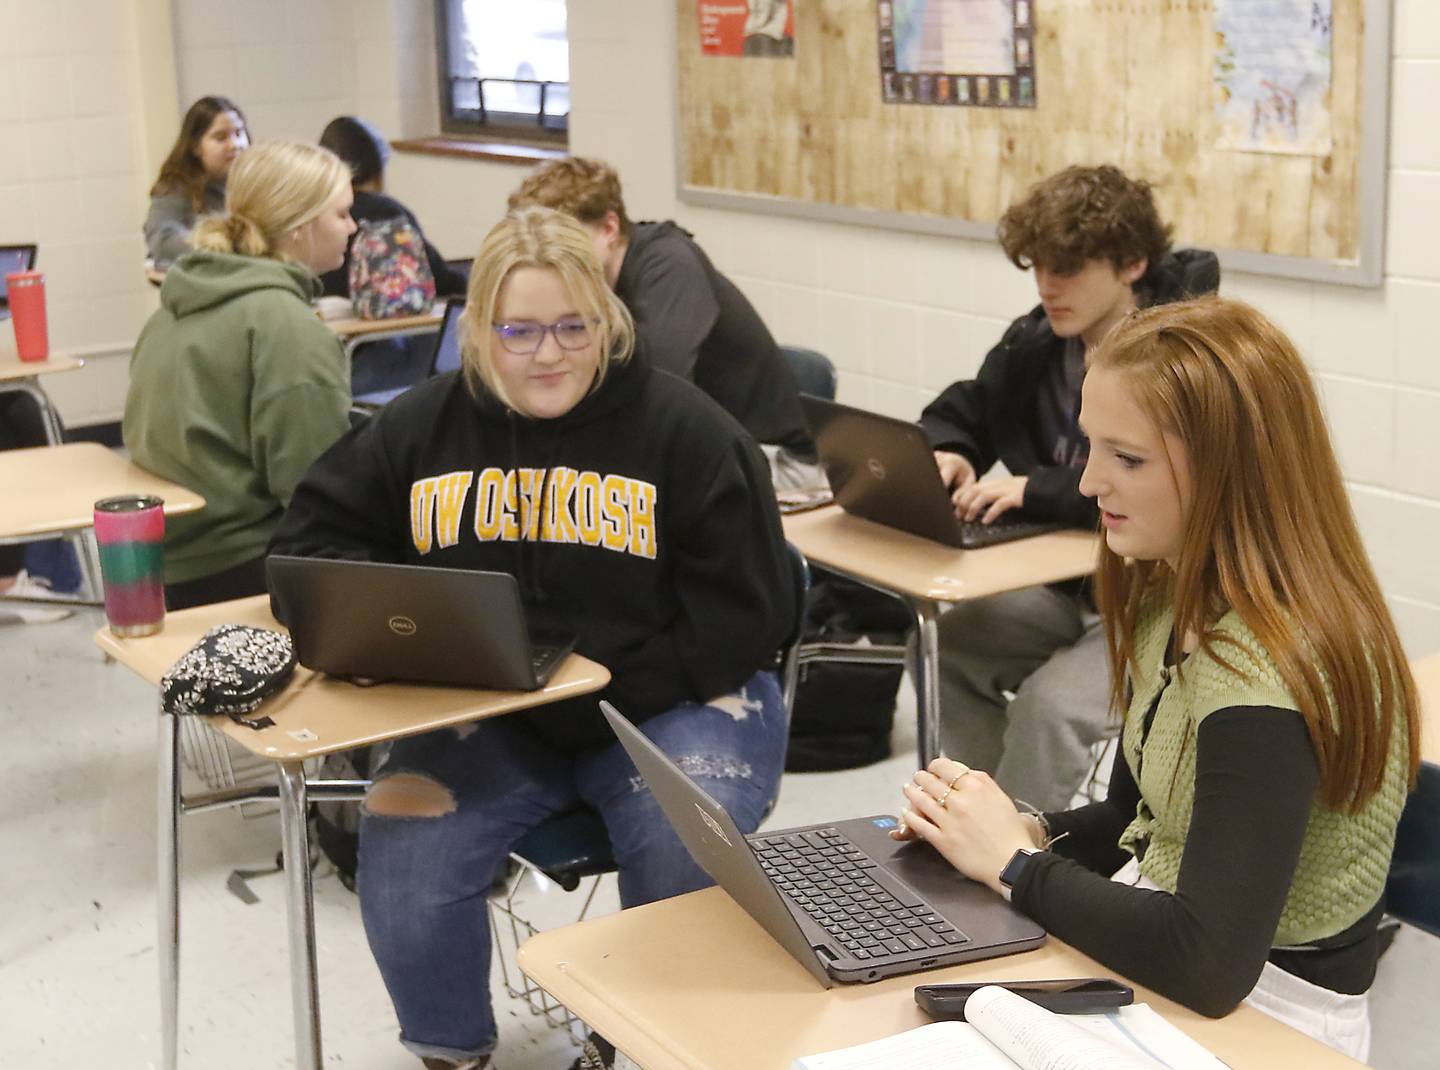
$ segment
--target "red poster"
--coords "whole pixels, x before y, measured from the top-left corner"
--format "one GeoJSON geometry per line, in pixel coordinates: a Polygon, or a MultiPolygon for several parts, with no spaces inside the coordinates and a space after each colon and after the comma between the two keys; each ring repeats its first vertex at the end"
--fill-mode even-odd
{"type": "Polygon", "coordinates": [[[703,55],[787,58],[794,56],[793,0],[697,0],[701,49],[703,55]]]}

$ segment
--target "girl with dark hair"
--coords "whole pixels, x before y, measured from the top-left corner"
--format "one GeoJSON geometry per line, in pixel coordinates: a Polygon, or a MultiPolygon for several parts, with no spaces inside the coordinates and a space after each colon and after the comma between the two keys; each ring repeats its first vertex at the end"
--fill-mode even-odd
{"type": "MultiPolygon", "coordinates": [[[[399,218],[405,219],[424,243],[427,259],[436,284],[436,295],[442,297],[463,297],[467,286],[466,274],[450,267],[444,258],[424,236],[417,219],[409,209],[395,199],[384,195],[384,172],[391,154],[390,144],[373,125],[360,117],[342,116],[331,121],[321,135],[319,144],[337,155],[351,170],[354,195],[352,214],[357,224],[399,218]]],[[[349,249],[342,267],[321,276],[325,295],[349,297],[349,249]]]]}
{"type": "Polygon", "coordinates": [[[239,107],[226,97],[206,96],[193,103],[183,118],[179,135],[162,165],[158,177],[150,192],[151,204],[144,226],[148,256],[156,268],[163,269],[190,249],[189,238],[198,216],[223,212],[225,204],[225,180],[237,156],[250,145],[248,125],[239,107]]]}

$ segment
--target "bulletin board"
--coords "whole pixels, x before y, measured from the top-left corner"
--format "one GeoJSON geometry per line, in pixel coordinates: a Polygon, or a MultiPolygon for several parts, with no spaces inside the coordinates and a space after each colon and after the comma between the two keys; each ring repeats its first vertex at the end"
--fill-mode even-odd
{"type": "Polygon", "coordinates": [[[1217,45],[1212,0],[1031,0],[1038,95],[1034,108],[948,108],[883,100],[877,49],[877,0],[795,0],[793,57],[781,59],[701,55],[696,0],[677,0],[677,140],[679,197],[687,203],[992,240],[997,218],[1031,183],[1068,165],[1111,163],[1154,184],[1162,215],[1174,225],[1177,244],[1214,249],[1227,269],[1363,286],[1381,283],[1388,125],[1389,0],[1331,0],[1329,143],[1316,156],[1225,149],[1213,95],[1217,45]]]}

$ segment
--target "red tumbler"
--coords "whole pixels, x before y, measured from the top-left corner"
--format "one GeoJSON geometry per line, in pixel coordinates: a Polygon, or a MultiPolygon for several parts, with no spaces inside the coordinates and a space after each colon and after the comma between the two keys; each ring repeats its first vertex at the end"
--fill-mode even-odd
{"type": "Polygon", "coordinates": [[[37,271],[10,273],[5,276],[8,297],[19,360],[35,362],[46,360],[49,354],[48,341],[48,328],[45,301],[44,275],[37,271]]]}

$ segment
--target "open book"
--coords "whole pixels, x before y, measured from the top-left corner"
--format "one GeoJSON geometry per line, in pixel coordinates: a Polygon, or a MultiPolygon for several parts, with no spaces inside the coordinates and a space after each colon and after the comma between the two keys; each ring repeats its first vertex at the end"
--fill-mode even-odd
{"type": "Polygon", "coordinates": [[[966,1022],[942,1021],[878,1041],[796,1060],[791,1070],[977,1070],[1138,1070],[1225,1070],[1225,1064],[1144,1004],[1134,1005],[1099,1014],[1058,1016],[1002,988],[991,986],[979,990],[965,1003],[966,1022]]]}

